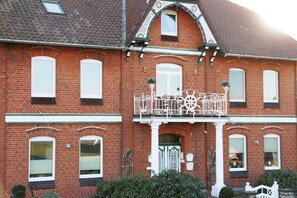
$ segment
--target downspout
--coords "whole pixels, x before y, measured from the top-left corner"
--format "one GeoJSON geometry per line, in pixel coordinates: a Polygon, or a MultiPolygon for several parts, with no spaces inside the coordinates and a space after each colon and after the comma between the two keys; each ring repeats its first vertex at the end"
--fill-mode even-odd
{"type": "MultiPolygon", "coordinates": [[[[120,53],[120,77],[121,75],[120,84],[120,97],[119,95],[120,102],[119,100],[120,105],[119,109],[122,116],[121,130],[120,133],[120,152],[119,156],[120,162],[120,175],[124,174],[123,173],[123,163],[124,157],[123,159],[124,147],[124,123],[125,121],[123,111],[123,107],[122,109],[123,103],[123,82],[122,82],[124,78],[123,73],[123,60],[122,53],[124,53],[124,51],[123,49],[120,53]]],[[[126,40],[126,0],[122,0],[122,31],[121,44],[123,48],[124,48],[126,40]]]]}

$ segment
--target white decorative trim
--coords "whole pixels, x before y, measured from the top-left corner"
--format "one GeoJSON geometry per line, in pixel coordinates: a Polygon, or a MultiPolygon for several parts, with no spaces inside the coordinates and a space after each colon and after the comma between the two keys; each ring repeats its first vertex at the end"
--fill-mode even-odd
{"type": "Polygon", "coordinates": [[[264,130],[271,129],[275,129],[284,130],[284,128],[276,126],[269,126],[261,128],[262,132],[264,130]]]}
{"type": "Polygon", "coordinates": [[[239,126],[233,126],[226,129],[228,131],[234,129],[238,129],[251,130],[247,127],[239,126]]]}
{"type": "Polygon", "coordinates": [[[224,122],[222,123],[228,122],[228,118],[226,117],[167,117],[169,118],[163,117],[154,117],[142,118],[138,117],[140,118],[135,118],[134,117],[133,122],[138,122],[144,124],[148,124],[154,122],[152,121],[157,121],[163,123],[163,124],[170,123],[191,123],[189,124],[205,122],[209,123],[218,122],[224,122]]]}
{"type": "Polygon", "coordinates": [[[117,115],[91,114],[86,115],[82,114],[70,114],[66,115],[60,114],[29,114],[6,114],[5,120],[6,124],[26,124],[30,123],[30,124],[51,123],[121,123],[122,121],[122,117],[121,115],[117,115]]]}
{"type": "Polygon", "coordinates": [[[229,119],[228,123],[230,124],[241,123],[276,123],[293,124],[297,124],[297,117],[293,116],[230,116],[229,119]]]}
{"type": "Polygon", "coordinates": [[[95,129],[100,130],[107,131],[107,129],[99,127],[93,126],[86,126],[88,127],[83,127],[76,130],[78,132],[88,129],[95,129]]]}

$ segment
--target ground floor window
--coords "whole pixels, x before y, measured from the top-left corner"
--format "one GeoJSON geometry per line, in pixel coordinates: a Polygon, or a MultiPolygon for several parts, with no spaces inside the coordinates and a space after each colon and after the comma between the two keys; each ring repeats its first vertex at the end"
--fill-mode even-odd
{"type": "Polygon", "coordinates": [[[102,170],[103,146],[103,142],[101,137],[97,136],[85,136],[80,138],[80,178],[85,178],[102,177],[102,170]]]}
{"type": "Polygon", "coordinates": [[[54,180],[55,178],[55,139],[51,137],[34,137],[36,138],[31,138],[29,142],[29,181],[35,181],[54,180]]]}
{"type": "Polygon", "coordinates": [[[234,135],[230,135],[229,138],[229,161],[230,171],[246,171],[246,138],[244,135],[240,135],[236,134],[234,135]]]}
{"type": "Polygon", "coordinates": [[[273,134],[269,134],[264,136],[264,156],[265,170],[281,169],[280,168],[280,137],[277,135],[273,134]]]}

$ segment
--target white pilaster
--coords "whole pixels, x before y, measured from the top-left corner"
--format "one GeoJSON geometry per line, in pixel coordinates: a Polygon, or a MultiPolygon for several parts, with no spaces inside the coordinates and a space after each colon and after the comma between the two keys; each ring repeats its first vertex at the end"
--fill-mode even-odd
{"type": "Polygon", "coordinates": [[[151,176],[152,176],[159,173],[159,127],[161,124],[161,122],[158,122],[154,121],[150,124],[151,126],[151,176]]]}
{"type": "Polygon", "coordinates": [[[214,124],[216,128],[216,184],[213,186],[212,187],[211,195],[215,197],[219,197],[220,190],[225,186],[224,181],[224,173],[223,154],[223,125],[226,123],[222,122],[215,122],[214,124]]]}

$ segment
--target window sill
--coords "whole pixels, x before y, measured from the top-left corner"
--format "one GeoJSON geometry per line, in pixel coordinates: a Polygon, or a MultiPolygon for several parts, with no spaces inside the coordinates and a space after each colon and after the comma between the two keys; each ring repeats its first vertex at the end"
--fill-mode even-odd
{"type": "Polygon", "coordinates": [[[85,98],[81,98],[81,105],[103,105],[103,99],[95,99],[85,98]]]}
{"type": "Polygon", "coordinates": [[[55,180],[51,180],[53,181],[37,181],[31,182],[33,181],[28,182],[28,185],[29,189],[48,189],[57,187],[55,185],[55,180]]]}
{"type": "Polygon", "coordinates": [[[247,108],[247,106],[246,102],[230,102],[230,108],[247,108]]]}
{"type": "Polygon", "coordinates": [[[248,178],[248,172],[246,171],[230,171],[230,178],[248,178]]]}
{"type": "Polygon", "coordinates": [[[98,182],[102,182],[103,180],[103,178],[101,177],[99,178],[80,178],[79,181],[80,186],[96,186],[98,182]]]}
{"type": "Polygon", "coordinates": [[[279,109],[280,107],[280,103],[272,103],[264,102],[264,108],[270,108],[279,109]]]}
{"type": "Polygon", "coordinates": [[[31,97],[31,103],[34,104],[56,104],[56,99],[53,97],[31,97]]]}
{"type": "Polygon", "coordinates": [[[177,36],[165,35],[161,35],[161,40],[163,41],[174,42],[178,42],[178,37],[177,36]]]}

